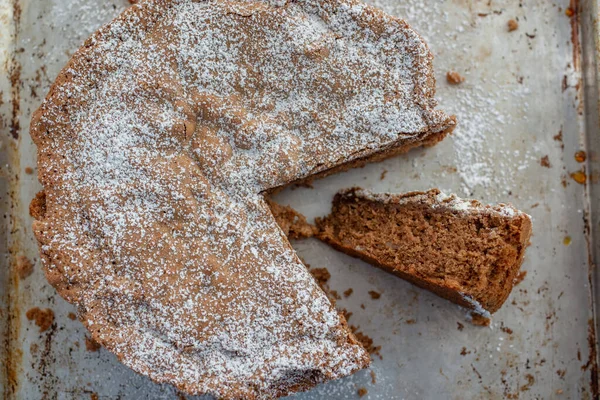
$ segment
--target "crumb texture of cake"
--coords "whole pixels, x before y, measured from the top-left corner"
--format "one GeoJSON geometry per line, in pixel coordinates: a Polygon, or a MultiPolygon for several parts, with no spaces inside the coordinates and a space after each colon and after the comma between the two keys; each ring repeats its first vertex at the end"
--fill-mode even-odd
{"type": "Polygon", "coordinates": [[[306,217],[289,206],[283,206],[272,200],[267,198],[268,205],[277,223],[286,237],[293,239],[299,239],[313,237],[316,232],[316,227],[307,222],[306,217]]]}
{"type": "Polygon", "coordinates": [[[318,232],[317,237],[339,250],[368,262],[485,316],[498,310],[509,295],[518,275],[531,234],[532,227],[530,217],[508,205],[487,206],[473,200],[463,200],[453,195],[446,195],[435,189],[424,192],[414,192],[403,194],[377,194],[357,188],[340,191],[334,198],[331,215],[316,221],[318,232]]]}
{"type": "Polygon", "coordinates": [[[65,299],[74,304],[92,339],[113,353],[126,365],[160,383],[171,383],[183,392],[232,399],[272,398],[307,389],[320,382],[343,377],[369,365],[369,358],[291,247],[265,201],[265,193],[288,184],[441,140],[455,125],[455,119],[436,109],[432,55],[421,37],[402,20],[354,0],[242,1],[141,0],[89,38],[62,70],[41,107],[33,115],[30,133],[38,149],[38,172],[44,188],[32,204],[33,225],[47,279],[65,299]]]}

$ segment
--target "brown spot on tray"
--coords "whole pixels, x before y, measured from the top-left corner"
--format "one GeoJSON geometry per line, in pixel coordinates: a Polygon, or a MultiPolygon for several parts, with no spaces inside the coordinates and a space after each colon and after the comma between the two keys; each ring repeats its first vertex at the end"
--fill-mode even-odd
{"type": "Polygon", "coordinates": [[[587,155],[586,157],[586,152],[582,150],[579,150],[581,151],[577,151],[574,155],[574,158],[578,163],[582,163],[586,161],[587,155]]]}
{"type": "Polygon", "coordinates": [[[374,384],[376,384],[377,380],[376,382],[376,375],[374,371],[372,369],[370,372],[371,379],[371,383],[374,384]]]}
{"type": "Polygon", "coordinates": [[[464,325],[462,323],[458,322],[457,323],[457,328],[459,331],[463,331],[464,327],[464,325]]]}
{"type": "MultiPolygon", "coordinates": [[[[12,108],[9,129],[11,136],[15,139],[19,139],[20,129],[21,129],[19,120],[20,112],[20,99],[21,77],[21,66],[14,56],[9,65],[11,88],[10,100],[12,108]]],[[[13,17],[16,26],[18,25],[21,12],[17,2],[14,2],[13,17]]]]}
{"type": "Polygon", "coordinates": [[[594,321],[591,317],[588,321],[588,339],[589,353],[588,360],[586,364],[586,369],[589,369],[590,373],[590,383],[592,395],[595,399],[600,397],[599,383],[598,380],[599,379],[597,357],[597,345],[595,329],[594,321]]]}
{"type": "Polygon", "coordinates": [[[72,320],[76,320],[77,318],[76,314],[72,312],[69,312],[67,316],[68,318],[72,320]]]}
{"type": "Polygon", "coordinates": [[[368,292],[371,298],[375,300],[379,299],[381,297],[381,293],[372,290],[368,292]]]}
{"type": "Polygon", "coordinates": [[[31,167],[25,167],[24,172],[29,175],[32,175],[34,173],[34,169],[31,167]]]}
{"type": "Polygon", "coordinates": [[[477,375],[479,380],[482,380],[482,377],[478,370],[477,370],[473,364],[471,364],[472,369],[476,374],[477,375]]]}
{"type": "Polygon", "coordinates": [[[540,161],[540,165],[543,167],[550,168],[551,166],[551,164],[549,160],[549,156],[547,155],[546,155],[542,157],[540,161]]]}
{"type": "Polygon", "coordinates": [[[92,392],[91,394],[90,392],[90,400],[99,400],[99,397],[97,393],[92,392]]]}
{"type": "Polygon", "coordinates": [[[570,18],[571,32],[571,39],[573,51],[573,68],[578,71],[579,68],[579,56],[581,51],[580,47],[579,34],[579,25],[580,21],[579,10],[579,0],[570,0],[569,7],[565,11],[565,15],[570,18]]]}
{"type": "Polygon", "coordinates": [[[530,374],[526,374],[525,377],[527,381],[527,383],[521,386],[520,389],[521,392],[526,391],[527,391],[532,387],[535,382],[535,378],[530,374]]]}
{"type": "Polygon", "coordinates": [[[25,279],[30,276],[33,272],[34,266],[32,262],[25,256],[22,255],[17,258],[16,269],[18,275],[21,280],[25,279]]]}
{"type": "Polygon", "coordinates": [[[507,23],[508,31],[511,32],[512,32],[518,29],[519,25],[517,21],[514,19],[510,19],[507,23]]]}
{"type": "Polygon", "coordinates": [[[362,387],[357,390],[357,393],[360,398],[361,397],[365,396],[368,392],[366,388],[362,387]]]}
{"type": "Polygon", "coordinates": [[[38,307],[35,307],[27,311],[26,315],[27,319],[31,321],[35,321],[35,324],[40,328],[40,332],[43,332],[49,329],[52,325],[54,321],[54,312],[50,309],[45,309],[43,310],[38,307]]]}
{"type": "Polygon", "coordinates": [[[587,180],[587,177],[585,172],[583,171],[577,171],[570,174],[570,175],[573,180],[579,184],[585,184],[587,180]]]}
{"type": "Polygon", "coordinates": [[[460,355],[465,356],[466,356],[466,355],[471,353],[471,351],[469,351],[465,348],[467,347],[462,347],[460,354],[460,355]]]}
{"type": "Polygon", "coordinates": [[[416,319],[408,319],[407,321],[406,319],[406,324],[407,324],[411,325],[416,323],[417,322],[416,319]]]}
{"type": "Polygon", "coordinates": [[[556,372],[559,377],[559,378],[564,379],[564,378],[566,374],[566,369],[560,369],[556,371],[556,372]]]}
{"type": "Polygon", "coordinates": [[[380,180],[384,180],[388,171],[385,169],[381,172],[380,179],[380,180]]]}
{"type": "Polygon", "coordinates": [[[465,81],[465,78],[457,72],[455,71],[448,71],[446,75],[446,79],[448,83],[452,85],[456,85],[460,84],[465,81]]]}
{"type": "Polygon", "coordinates": [[[554,136],[553,135],[553,140],[557,141],[562,143],[563,142],[563,138],[562,129],[554,136]]]}
{"type": "Polygon", "coordinates": [[[353,293],[353,289],[351,288],[348,289],[343,292],[344,297],[348,297],[353,293]]]}
{"type": "Polygon", "coordinates": [[[86,350],[90,352],[94,352],[98,351],[101,347],[101,345],[97,342],[91,338],[86,336],[85,339],[85,344],[86,350]]]}

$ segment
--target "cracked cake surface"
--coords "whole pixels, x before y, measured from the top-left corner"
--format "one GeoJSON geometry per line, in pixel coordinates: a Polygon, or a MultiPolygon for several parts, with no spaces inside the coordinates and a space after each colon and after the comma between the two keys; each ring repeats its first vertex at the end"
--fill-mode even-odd
{"type": "Polygon", "coordinates": [[[404,21],[352,0],[248,1],[142,0],[89,38],[60,73],[41,107],[34,113],[30,133],[38,148],[39,179],[45,188],[30,206],[47,279],[65,299],[76,305],[80,317],[93,339],[115,354],[121,362],[156,381],[169,383],[190,394],[210,394],[220,398],[271,398],[306,389],[318,383],[344,376],[368,365],[370,359],[292,249],[269,210],[263,194],[289,184],[399,153],[418,145],[436,143],[455,127],[455,119],[435,109],[432,55],[423,40],[404,21]]]}

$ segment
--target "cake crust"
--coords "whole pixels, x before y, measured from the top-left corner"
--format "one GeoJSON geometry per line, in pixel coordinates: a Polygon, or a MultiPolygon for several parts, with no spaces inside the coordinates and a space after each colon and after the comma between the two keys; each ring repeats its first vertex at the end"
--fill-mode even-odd
{"type": "Polygon", "coordinates": [[[30,134],[38,148],[38,174],[44,189],[32,204],[33,225],[48,280],[66,300],[76,305],[80,317],[93,339],[115,354],[121,362],[158,382],[166,382],[189,394],[207,394],[226,399],[272,398],[311,388],[315,384],[347,375],[370,364],[368,355],[349,331],[346,324],[302,264],[277,225],[264,198],[265,192],[442,139],[454,127],[456,121],[435,108],[431,55],[424,41],[402,20],[355,1],[234,1],[148,0],[137,3],[86,41],[58,76],[42,106],[33,115],[30,134]]]}
{"type": "Polygon", "coordinates": [[[318,230],[317,237],[342,252],[354,256],[462,306],[469,308],[487,317],[501,307],[510,293],[517,278],[531,234],[531,221],[529,216],[508,205],[501,204],[494,206],[484,205],[475,200],[467,201],[452,195],[446,195],[435,189],[424,192],[412,192],[404,194],[377,194],[358,188],[352,188],[338,192],[333,200],[332,213],[327,217],[316,220],[318,230]]]}

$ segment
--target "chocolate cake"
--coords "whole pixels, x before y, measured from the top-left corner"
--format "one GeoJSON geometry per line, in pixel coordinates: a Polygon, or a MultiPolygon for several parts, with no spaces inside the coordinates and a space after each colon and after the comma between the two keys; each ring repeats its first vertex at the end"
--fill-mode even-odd
{"type": "Polygon", "coordinates": [[[242,1],[142,0],[88,39],[58,76],[42,106],[33,115],[30,134],[38,148],[38,177],[45,188],[32,205],[33,225],[48,280],[66,300],[76,305],[80,317],[94,340],[115,354],[122,363],[158,382],[170,383],[189,394],[209,394],[222,399],[264,399],[309,389],[317,383],[345,376],[369,365],[369,357],[291,247],[274,218],[263,196],[284,186],[376,160],[441,140],[455,126],[455,119],[435,109],[432,55],[421,37],[402,20],[354,0],[242,1]]]}
{"type": "Polygon", "coordinates": [[[334,198],[331,215],[316,221],[318,229],[317,237],[341,251],[370,263],[487,317],[501,307],[510,293],[518,274],[531,233],[531,221],[529,216],[508,205],[487,206],[475,201],[462,200],[454,195],[446,195],[435,189],[424,192],[414,192],[403,194],[376,194],[356,187],[339,192],[334,198]]]}

